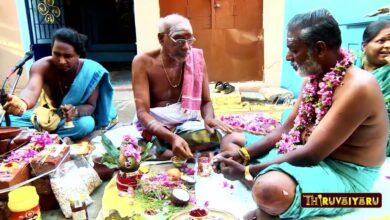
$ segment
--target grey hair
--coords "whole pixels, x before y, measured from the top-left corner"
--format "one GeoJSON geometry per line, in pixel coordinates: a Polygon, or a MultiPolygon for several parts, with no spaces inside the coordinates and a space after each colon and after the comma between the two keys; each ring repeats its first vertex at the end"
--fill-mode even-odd
{"type": "Polygon", "coordinates": [[[178,14],[171,14],[164,17],[160,18],[158,25],[158,33],[163,33],[169,30],[171,29],[169,28],[176,26],[177,24],[185,22],[190,24],[190,21],[185,17],[178,14]]]}

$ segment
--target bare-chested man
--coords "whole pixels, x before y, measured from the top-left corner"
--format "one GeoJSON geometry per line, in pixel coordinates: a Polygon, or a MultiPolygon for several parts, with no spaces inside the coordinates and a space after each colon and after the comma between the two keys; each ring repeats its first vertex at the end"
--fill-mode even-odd
{"type": "Polygon", "coordinates": [[[109,75],[106,69],[96,62],[88,59],[82,59],[81,57],[85,56],[85,47],[86,37],[69,28],[61,28],[54,33],[52,39],[52,55],[41,59],[35,62],[30,69],[30,77],[26,87],[21,92],[20,96],[12,95],[8,95],[4,108],[9,113],[16,116],[11,118],[12,122],[11,126],[33,127],[43,130],[56,133],[63,137],[68,137],[76,139],[82,138],[92,132],[95,127],[103,127],[108,125],[117,115],[116,111],[112,104],[113,90],[109,80],[109,75]],[[73,121],[74,128],[64,128],[65,121],[73,121]],[[32,111],[25,111],[34,107],[39,98],[39,106],[32,111]],[[62,118],[58,117],[63,114],[62,118]]]}
{"type": "Polygon", "coordinates": [[[160,19],[158,38],[162,48],[150,52],[139,54],[134,58],[132,66],[132,79],[137,115],[136,123],[143,138],[154,143],[159,146],[157,156],[165,159],[175,155],[182,159],[187,159],[193,157],[190,146],[202,144],[201,141],[218,143],[218,138],[213,139],[204,129],[211,134],[216,134],[212,128],[219,128],[226,132],[231,132],[231,127],[224,125],[221,121],[214,119],[214,114],[209,92],[207,72],[202,50],[193,48],[194,38],[191,25],[188,19],[176,14],[172,14],[160,19]],[[202,139],[192,139],[194,130],[198,136],[202,136],[202,139]]]}
{"type": "Polygon", "coordinates": [[[341,39],[338,23],[327,10],[322,9],[294,16],[288,25],[287,45],[289,49],[286,58],[301,75],[307,78],[304,82],[301,93],[290,116],[284,124],[259,141],[252,144],[247,143],[245,137],[236,134],[226,135],[220,148],[225,151],[216,157],[214,167],[228,178],[242,180],[252,187],[252,195],[259,208],[255,214],[263,212],[283,218],[298,219],[309,216],[342,214],[353,210],[349,208],[301,208],[300,203],[301,193],[346,192],[369,192],[379,174],[379,168],[384,161],[388,127],[387,114],[380,88],[375,78],[369,73],[353,66],[349,53],[340,49],[341,39]]]}

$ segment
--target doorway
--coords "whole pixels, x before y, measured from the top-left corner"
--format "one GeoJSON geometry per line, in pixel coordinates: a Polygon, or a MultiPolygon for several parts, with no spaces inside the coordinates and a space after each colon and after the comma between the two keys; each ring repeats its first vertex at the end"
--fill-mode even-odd
{"type": "Polygon", "coordinates": [[[99,62],[131,62],[136,53],[136,40],[134,16],[133,0],[64,0],[64,8],[65,22],[66,26],[73,28],[88,36],[87,57],[99,62]]]}
{"type": "Polygon", "coordinates": [[[160,14],[162,17],[172,13],[178,13],[188,18],[192,24],[196,41],[194,46],[203,49],[206,61],[208,74],[210,81],[236,81],[263,80],[264,51],[263,38],[262,16],[263,12],[263,4],[262,0],[198,0],[194,1],[188,0],[178,0],[173,4],[171,0],[160,0],[160,14]]]}
{"type": "Polygon", "coordinates": [[[133,0],[25,0],[26,9],[32,48],[34,52],[35,61],[51,54],[51,37],[55,30],[62,27],[70,27],[87,36],[88,40],[86,47],[86,57],[102,64],[110,73],[112,79],[119,79],[113,82],[128,85],[131,83],[131,62],[136,54],[136,38],[133,0]]]}
{"type": "Polygon", "coordinates": [[[136,53],[136,36],[133,0],[64,0],[65,21],[66,25],[80,31],[88,36],[87,51],[87,57],[101,63],[110,73],[112,83],[116,86],[129,86],[131,83],[131,63],[136,53]]]}

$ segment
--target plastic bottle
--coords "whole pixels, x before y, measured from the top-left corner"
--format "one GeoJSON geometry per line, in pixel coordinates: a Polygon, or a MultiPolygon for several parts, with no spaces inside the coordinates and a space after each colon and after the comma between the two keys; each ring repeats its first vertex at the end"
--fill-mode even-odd
{"type": "Polygon", "coordinates": [[[14,190],[9,193],[8,198],[9,196],[8,206],[11,212],[10,220],[31,219],[37,220],[41,220],[41,216],[39,204],[39,197],[34,186],[24,186],[14,190]]]}
{"type": "Polygon", "coordinates": [[[210,158],[206,157],[199,157],[197,160],[197,173],[198,175],[203,177],[207,177],[211,175],[212,169],[211,165],[210,158]]]}

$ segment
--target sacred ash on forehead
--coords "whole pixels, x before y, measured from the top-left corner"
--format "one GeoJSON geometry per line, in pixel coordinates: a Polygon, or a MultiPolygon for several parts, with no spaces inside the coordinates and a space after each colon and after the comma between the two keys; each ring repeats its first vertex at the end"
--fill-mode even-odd
{"type": "Polygon", "coordinates": [[[183,21],[175,25],[170,28],[169,36],[174,37],[176,35],[186,34],[188,33],[193,34],[193,32],[191,24],[187,21],[183,21]]]}

